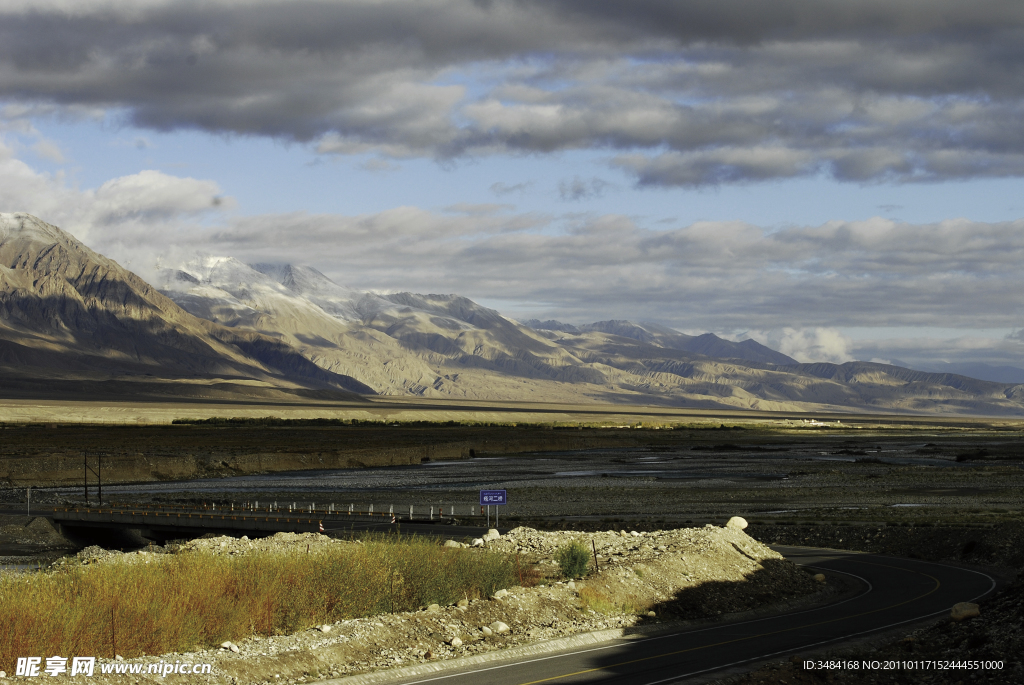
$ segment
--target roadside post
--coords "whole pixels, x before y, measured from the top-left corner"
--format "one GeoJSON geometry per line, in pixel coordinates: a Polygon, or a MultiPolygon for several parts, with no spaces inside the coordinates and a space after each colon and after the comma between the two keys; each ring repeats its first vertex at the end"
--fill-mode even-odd
{"type": "Polygon", "coordinates": [[[480,505],[487,507],[487,524],[490,528],[490,508],[493,504],[495,508],[495,527],[498,527],[498,506],[507,504],[507,490],[480,490],[480,505]]]}

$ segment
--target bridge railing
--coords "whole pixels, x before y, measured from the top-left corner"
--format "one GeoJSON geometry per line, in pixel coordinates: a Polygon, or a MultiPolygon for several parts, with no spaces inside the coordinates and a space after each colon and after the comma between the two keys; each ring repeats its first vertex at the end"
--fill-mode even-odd
{"type": "Polygon", "coordinates": [[[192,506],[177,504],[138,503],[113,501],[104,504],[86,505],[69,505],[51,508],[56,513],[61,512],[122,514],[162,516],[204,515],[230,517],[316,518],[320,519],[365,518],[399,521],[439,521],[457,519],[481,519],[486,516],[477,505],[394,505],[321,503],[277,502],[267,502],[262,504],[258,501],[224,505],[215,503],[192,506]]]}

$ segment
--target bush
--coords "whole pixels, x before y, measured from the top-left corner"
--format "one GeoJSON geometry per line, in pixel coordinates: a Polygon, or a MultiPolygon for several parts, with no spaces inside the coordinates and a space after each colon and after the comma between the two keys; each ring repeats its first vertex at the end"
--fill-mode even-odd
{"type": "Polygon", "coordinates": [[[307,554],[256,552],[236,557],[179,554],[148,564],[117,564],[65,568],[51,572],[0,575],[0,669],[12,672],[16,656],[66,654],[112,657],[115,651],[125,657],[185,651],[259,635],[286,634],[312,626],[357,617],[412,610],[435,603],[450,604],[464,598],[485,597],[514,584],[518,577],[528,581],[532,571],[508,555],[445,548],[424,538],[392,538],[381,536],[363,539],[363,544],[338,546],[307,554]]]}
{"type": "Polygon", "coordinates": [[[590,557],[590,551],[583,542],[576,540],[561,547],[556,554],[556,559],[563,574],[569,578],[577,578],[587,574],[590,557]]]}

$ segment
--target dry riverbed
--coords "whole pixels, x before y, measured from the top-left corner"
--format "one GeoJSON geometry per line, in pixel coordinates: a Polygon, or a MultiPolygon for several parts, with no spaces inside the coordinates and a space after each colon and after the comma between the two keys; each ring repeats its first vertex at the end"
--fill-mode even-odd
{"type": "MultiPolygon", "coordinates": [[[[127,659],[131,665],[164,662],[213,663],[212,676],[130,676],[129,682],[298,683],[496,651],[520,645],[605,629],[639,629],[642,625],[684,620],[710,620],[824,599],[834,591],[734,526],[711,526],[660,531],[544,532],[519,527],[469,553],[505,552],[518,555],[523,568],[537,567],[529,587],[511,587],[488,598],[467,598],[451,606],[433,605],[414,612],[345,620],[283,636],[254,636],[230,645],[187,654],[168,654],[127,659]],[[561,577],[555,558],[558,548],[577,539],[596,552],[601,570],[573,583],[561,577]]],[[[316,534],[283,533],[260,540],[214,537],[124,554],[89,547],[61,564],[158,563],[169,554],[244,555],[265,552],[304,554],[322,546],[360,544],[316,534]]],[[[125,676],[96,676],[90,682],[126,683],[125,676]]]]}

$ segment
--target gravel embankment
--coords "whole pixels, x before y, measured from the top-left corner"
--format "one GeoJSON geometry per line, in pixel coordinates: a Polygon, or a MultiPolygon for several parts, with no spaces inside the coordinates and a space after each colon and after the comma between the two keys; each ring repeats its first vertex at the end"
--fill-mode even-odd
{"type": "MultiPolygon", "coordinates": [[[[518,554],[524,563],[537,563],[544,576],[536,587],[513,587],[483,599],[465,599],[454,605],[425,607],[420,611],[339,621],[285,636],[253,636],[231,646],[192,653],[131,658],[128,663],[184,662],[213,664],[213,676],[135,675],[134,682],[299,683],[399,666],[490,652],[524,644],[610,628],[625,628],[677,619],[700,620],[828,596],[831,590],[737,528],[710,527],[648,532],[607,531],[601,533],[543,532],[521,527],[487,543],[487,549],[465,550],[470,553],[504,552],[518,554]],[[596,550],[602,570],[574,583],[561,579],[553,555],[573,538],[596,550]],[[590,607],[597,599],[601,612],[590,607]]],[[[246,555],[263,552],[302,553],[321,546],[359,544],[315,534],[280,534],[259,541],[225,537],[194,540],[182,545],[124,554],[89,547],[62,564],[157,563],[168,554],[246,555]]],[[[90,682],[124,683],[124,676],[96,676],[90,682]]]]}

